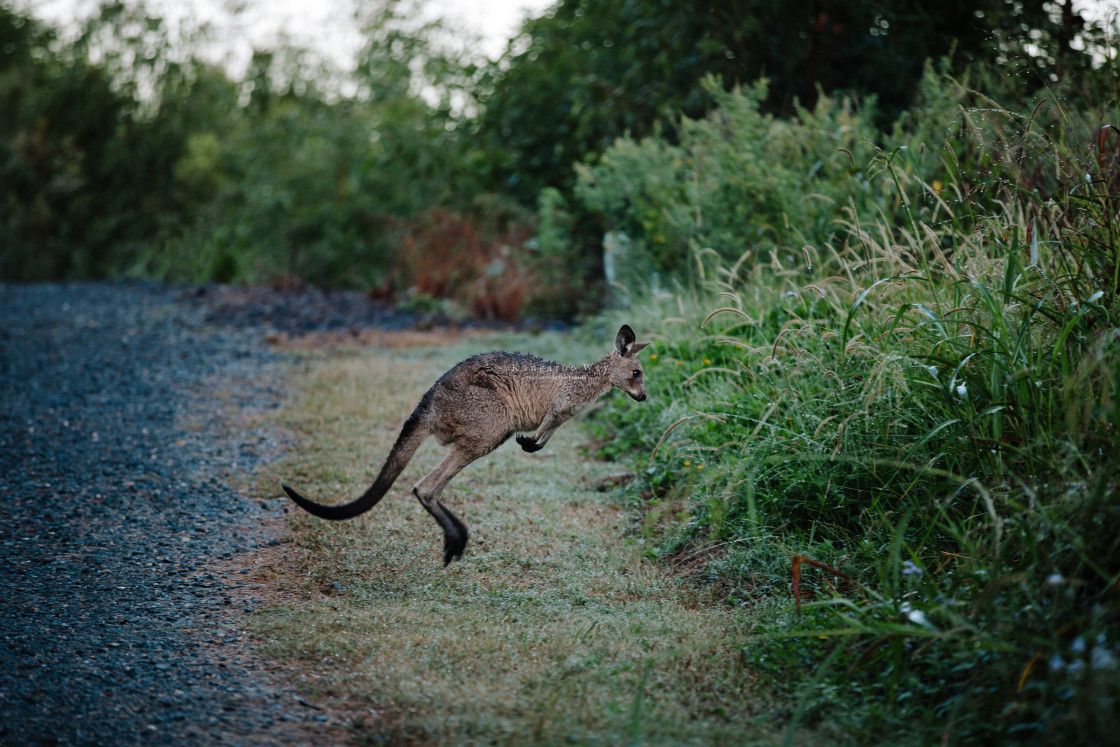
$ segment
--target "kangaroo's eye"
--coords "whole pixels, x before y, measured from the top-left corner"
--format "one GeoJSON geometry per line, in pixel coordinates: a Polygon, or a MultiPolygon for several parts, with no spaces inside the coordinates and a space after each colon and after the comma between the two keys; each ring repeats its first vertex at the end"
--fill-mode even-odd
{"type": "Polygon", "coordinates": [[[640,378],[642,374],[643,373],[639,370],[634,370],[633,373],[633,377],[636,378],[640,378]]]}

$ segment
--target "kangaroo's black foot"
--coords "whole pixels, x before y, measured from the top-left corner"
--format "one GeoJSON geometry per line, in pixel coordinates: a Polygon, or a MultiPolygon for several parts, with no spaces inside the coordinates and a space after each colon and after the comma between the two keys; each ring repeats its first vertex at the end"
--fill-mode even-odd
{"type": "Polygon", "coordinates": [[[524,435],[518,435],[515,439],[525,452],[532,453],[538,451],[543,447],[537,444],[535,440],[532,437],[524,435]]]}
{"type": "Polygon", "coordinates": [[[465,534],[460,536],[445,535],[444,556],[444,567],[447,567],[453,560],[457,560],[461,558],[464,552],[469,538],[465,534]]]}

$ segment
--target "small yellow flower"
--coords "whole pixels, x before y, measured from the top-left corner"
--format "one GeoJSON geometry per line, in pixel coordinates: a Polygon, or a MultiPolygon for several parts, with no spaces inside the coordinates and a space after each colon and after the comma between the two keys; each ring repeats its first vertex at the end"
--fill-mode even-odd
{"type": "Polygon", "coordinates": [[[934,190],[938,192],[942,191],[943,185],[940,180],[934,180],[931,185],[934,190]]]}
{"type": "Polygon", "coordinates": [[[711,360],[707,358],[704,359],[704,363],[705,365],[709,365],[711,364],[711,360]]]}
{"type": "Polygon", "coordinates": [[[685,461],[684,464],[686,467],[691,465],[691,462],[689,461],[685,461]]]}
{"type": "Polygon", "coordinates": [[[677,361],[677,365],[683,365],[683,361],[679,360],[677,361]]]}
{"type": "Polygon", "coordinates": [[[650,357],[651,360],[656,361],[658,358],[657,354],[652,354],[650,357]]]}
{"type": "Polygon", "coordinates": [[[697,465],[697,469],[700,470],[704,469],[704,465],[697,465]]]}

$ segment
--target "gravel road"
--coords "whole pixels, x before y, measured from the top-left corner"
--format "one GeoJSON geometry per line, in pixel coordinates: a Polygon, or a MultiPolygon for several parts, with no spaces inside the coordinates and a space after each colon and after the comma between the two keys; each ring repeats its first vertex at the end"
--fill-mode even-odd
{"type": "Polygon", "coordinates": [[[321,329],[400,328],[416,322],[352,294],[167,287],[148,283],[0,286],[0,744],[299,744],[335,741],[345,734],[248,653],[230,606],[250,597],[229,592],[238,582],[238,556],[277,539],[281,502],[252,503],[235,488],[284,447],[258,416],[280,406],[291,361],[267,345],[276,335],[321,329]]]}

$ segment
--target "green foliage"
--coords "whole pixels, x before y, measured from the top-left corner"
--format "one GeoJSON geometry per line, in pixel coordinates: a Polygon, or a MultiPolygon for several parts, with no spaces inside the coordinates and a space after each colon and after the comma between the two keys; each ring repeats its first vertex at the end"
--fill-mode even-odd
{"type": "Polygon", "coordinates": [[[290,278],[327,286],[373,287],[404,280],[394,275],[399,225],[432,206],[466,206],[479,191],[473,172],[475,152],[464,138],[461,119],[452,113],[449,100],[466,85],[465,66],[432,41],[438,25],[412,27],[400,2],[376,4],[362,21],[367,43],[351,81],[357,93],[342,97],[326,86],[333,80],[301,50],[256,53],[243,84],[226,83],[224,99],[236,102],[232,108],[201,101],[190,109],[213,115],[200,123],[177,173],[183,182],[211,190],[178,251],[153,253],[148,266],[164,276],[197,280],[214,277],[216,268],[231,268],[232,280],[266,282],[290,278]],[[433,84],[441,99],[430,105],[417,92],[433,84]],[[422,68],[410,63],[422,59],[422,68]]]}
{"type": "MultiPolygon", "coordinates": [[[[257,50],[242,81],[199,59],[212,42],[205,27],[170,27],[141,0],[106,2],[70,41],[4,7],[0,89],[7,116],[0,125],[2,201],[0,272],[7,278],[100,277],[132,272],[176,280],[303,282],[407,291],[398,256],[401,232],[430,209],[450,211],[484,226],[478,201],[538,207],[540,235],[523,246],[528,296],[543,313],[565,315],[592,310],[607,297],[610,282],[628,287],[654,263],[661,274],[693,270],[691,249],[709,247],[729,258],[745,243],[790,250],[826,240],[839,210],[885,209],[891,181],[853,167],[880,137],[871,125],[910,103],[926,57],[945,55],[956,65],[997,60],[1013,82],[999,84],[1020,93],[1078,66],[1107,46],[1107,38],[1072,14],[1052,17],[1037,3],[941,4],[936,13],[900,3],[823,3],[812,17],[790,7],[744,0],[703,9],[647,0],[619,3],[567,0],[541,18],[531,19],[502,60],[483,62],[438,22],[422,22],[413,0],[380,0],[357,8],[365,45],[354,71],[337,70],[307,50],[284,46],[257,50]],[[581,176],[585,199],[575,199],[576,165],[594,166],[610,143],[623,136],[605,167],[581,176]],[[603,257],[604,217],[614,240],[603,257]],[[752,83],[762,70],[771,77],[768,89],[752,83]],[[833,91],[852,91],[853,98],[818,97],[833,91]],[[623,198],[637,200],[639,211],[619,204],[623,198]]],[[[1096,70],[1082,70],[1068,91],[1089,101],[1102,82],[1096,70]]],[[[907,133],[932,124],[911,108],[907,133]]]]}
{"type": "Polygon", "coordinates": [[[0,225],[0,274],[9,279],[87,278],[136,273],[174,281],[293,282],[374,289],[381,294],[418,299],[431,291],[415,288],[414,259],[401,254],[410,237],[429,234],[422,243],[438,254],[459,245],[431,236],[428,217],[434,210],[474,225],[491,245],[455,259],[464,266],[495,267],[496,253],[517,254],[515,276],[480,275],[479,267],[459,274],[462,285],[446,286],[436,301],[503,317],[523,311],[565,316],[598,302],[583,286],[599,267],[568,240],[572,224],[559,206],[550,236],[530,247],[531,224],[523,215],[517,231],[491,230],[511,209],[511,199],[485,191],[501,158],[476,132],[474,95],[483,73],[468,52],[458,49],[439,22],[419,22],[414,3],[386,0],[359,9],[365,44],[354,72],[339,72],[306,50],[288,47],[256,51],[242,81],[197,57],[209,42],[205,29],[169,28],[141,3],[106,3],[68,43],[20,14],[3,9],[4,56],[0,61],[0,96],[11,116],[0,123],[0,171],[4,209],[0,225]],[[515,247],[501,244],[516,235],[515,247]]]}
{"type": "Polygon", "coordinates": [[[577,219],[563,193],[554,188],[546,188],[541,191],[536,214],[536,236],[525,246],[536,254],[533,262],[538,282],[538,289],[533,298],[533,306],[541,316],[565,316],[574,311],[578,314],[594,314],[602,307],[597,278],[602,274],[598,258],[580,250],[575,241],[577,219]]]}
{"type": "Polygon", "coordinates": [[[1116,430],[1120,422],[1120,294],[1120,240],[1116,218],[1117,169],[1110,126],[1116,108],[1076,112],[1044,102],[1020,117],[994,105],[961,107],[935,79],[926,79],[927,122],[948,136],[943,148],[906,140],[906,128],[896,129],[893,149],[876,155],[866,171],[894,189],[849,202],[844,220],[792,265],[776,252],[769,262],[750,263],[694,250],[690,259],[705,269],[686,290],[646,301],[636,312],[660,323],[647,367],[652,408],[606,407],[601,426],[615,458],[637,449],[646,527],[657,555],[705,552],[730,601],[763,609],[784,596],[792,556],[803,555],[837,567],[851,580],[806,571],[811,596],[802,622],[787,611],[769,614],[751,655],[775,665],[776,686],[799,698],[790,726],[828,719],[866,740],[904,733],[915,741],[1100,740],[1110,732],[1120,680],[1116,579],[1119,572],[1116,430]]]}
{"type": "Polygon", "coordinates": [[[603,213],[612,229],[621,230],[637,242],[636,250],[664,274],[688,273],[690,260],[700,248],[712,248],[720,258],[735,262],[749,245],[753,257],[766,257],[772,249],[827,242],[836,229],[833,222],[844,207],[867,208],[868,200],[881,194],[852,164],[869,160],[877,134],[865,111],[855,111],[850,104],[822,98],[814,111],[800,110],[795,120],[782,120],[760,112],[768,88],[764,80],[749,88],[723,92],[714,78],[707,79],[705,87],[719,108],[703,120],[681,119],[678,146],[654,136],[639,142],[624,137],[606,151],[597,167],[580,167],[576,193],[589,209],[603,213]]]}
{"type": "MultiPolygon", "coordinates": [[[[651,268],[660,274],[697,279],[712,275],[703,265],[713,259],[750,268],[769,259],[789,265],[804,260],[809,266],[833,263],[833,252],[820,250],[841,242],[865,223],[902,229],[909,236],[946,221],[965,235],[1006,199],[1008,188],[1031,191],[1045,199],[1069,189],[1069,164],[1056,164],[1050,138],[1092,140],[1093,134],[1056,116],[1044,105],[1058,94],[1052,91],[1026,102],[1033,114],[1015,114],[928,64],[911,109],[885,134],[873,127],[874,101],[858,107],[848,100],[822,97],[813,111],[798,109],[796,118],[784,119],[763,113],[767,82],[723,92],[712,77],[703,84],[719,107],[703,120],[680,119],[674,141],[660,135],[638,140],[619,138],[594,166],[580,165],[575,193],[585,208],[603,216],[608,229],[624,236],[623,263],[633,266],[630,276],[647,277],[651,268]],[[982,153],[973,145],[977,140],[989,143],[982,153]]],[[[951,251],[954,233],[938,240],[951,251]]],[[[864,245],[881,239],[869,232],[864,245]]]]}
{"type": "MultiPolygon", "coordinates": [[[[146,238],[159,234],[164,223],[181,217],[173,175],[174,165],[184,149],[184,137],[173,117],[144,112],[136,100],[120,89],[109,68],[86,62],[80,43],[51,55],[43,51],[59,47],[53,31],[0,5],[0,110],[0,206],[0,276],[20,280],[42,280],[62,277],[103,275],[146,238]]],[[[153,36],[161,33],[158,23],[145,27],[153,36]]]]}
{"type": "Polygon", "coordinates": [[[545,16],[529,20],[488,83],[482,124],[490,136],[501,141],[506,160],[499,171],[522,203],[531,205],[542,188],[552,186],[568,194],[573,182],[572,165],[594,161],[617,137],[645,138],[679,114],[698,120],[712,107],[701,80],[712,75],[725,90],[766,76],[772,81],[764,101],[766,113],[796,114],[799,101],[814,110],[819,94],[879,99],[884,122],[891,121],[910,104],[927,60],[950,57],[957,70],[999,64],[1013,81],[1002,84],[1025,95],[1064,71],[1089,68],[1091,49],[1073,49],[1070,41],[1086,27],[1079,14],[1052,16],[1046,3],[999,0],[942,2],[934,6],[896,0],[869,2],[824,1],[815,3],[731,0],[701,6],[657,0],[562,0],[545,16]]]}
{"type": "MultiPolygon", "coordinates": [[[[802,243],[818,242],[832,215],[847,207],[846,199],[829,207],[829,200],[882,192],[872,173],[857,172],[868,160],[836,151],[846,140],[862,149],[883,143],[878,131],[901,117],[910,129],[930,125],[911,108],[933,58],[960,75],[971,69],[987,90],[1015,101],[1059,80],[1072,89],[1074,80],[1087,82],[1079,95],[1086,101],[1103,88],[1091,60],[1108,54],[1107,34],[1089,24],[1069,5],[1055,16],[1046,2],[951,2],[930,6],[906,2],[819,2],[807,13],[804,4],[737,0],[698,7],[658,0],[563,0],[546,16],[528,21],[506,55],[482,82],[480,129],[493,145],[493,187],[533,206],[544,188],[557,188],[571,204],[573,253],[591,272],[599,269],[590,259],[621,247],[630,257],[612,278],[610,262],[605,263],[607,280],[630,284],[629,274],[647,277],[649,263],[660,273],[683,271],[693,246],[779,242],[798,252],[797,233],[806,234],[802,243]],[[741,143],[720,137],[718,112],[729,107],[748,106],[760,127],[783,143],[749,140],[742,111],[732,113],[741,143]],[[801,172],[786,166],[799,150],[819,148],[801,172]],[[630,198],[643,204],[620,222],[618,204],[630,198]],[[703,170],[684,159],[699,147],[703,170]],[[620,230],[625,233],[610,247],[602,236],[620,230]],[[704,190],[703,194],[680,200],[678,192],[704,190]],[[761,75],[770,81],[764,93],[756,89],[761,75]],[[843,118],[851,118],[855,131],[844,130],[843,118]],[[726,93],[739,87],[742,99],[726,93]]],[[[942,131],[928,144],[935,150],[948,133],[942,131]]]]}

